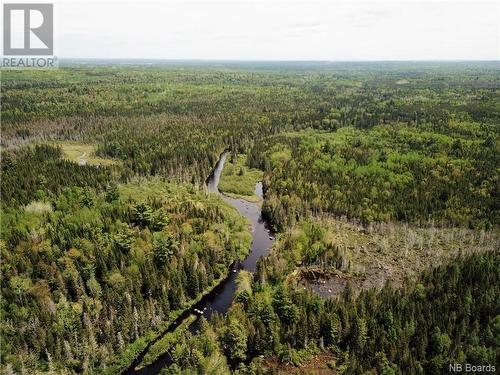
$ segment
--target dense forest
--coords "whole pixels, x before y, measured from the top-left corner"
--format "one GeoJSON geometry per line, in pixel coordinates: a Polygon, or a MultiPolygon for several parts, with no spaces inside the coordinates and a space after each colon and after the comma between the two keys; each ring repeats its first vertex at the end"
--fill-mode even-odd
{"type": "Polygon", "coordinates": [[[327,351],[335,355],[326,367],[338,374],[437,374],[447,372],[449,363],[492,364],[486,372],[496,372],[490,368],[499,361],[498,340],[500,327],[499,284],[500,257],[497,251],[481,255],[477,254],[456,260],[452,265],[441,266],[426,272],[415,282],[396,289],[388,285],[381,289],[370,289],[355,297],[352,290],[348,287],[338,299],[325,300],[306,291],[288,289],[282,285],[257,283],[242,288],[229,315],[215,321],[212,330],[203,326],[200,337],[186,337],[185,341],[177,344],[174,353],[177,362],[163,374],[179,374],[181,368],[198,373],[209,373],[212,368],[206,358],[217,357],[216,351],[222,352],[228,360],[225,372],[233,371],[240,374],[271,374],[279,372],[281,362],[281,372],[291,371],[312,356],[327,351]]]}
{"type": "Polygon", "coordinates": [[[255,203],[254,182],[262,178],[264,192],[262,211],[275,230],[276,242],[269,255],[259,260],[255,274],[239,272],[237,294],[228,313],[199,323],[198,334],[185,329],[187,321],[157,344],[144,360],[151,362],[161,349],[173,357],[163,373],[230,374],[324,373],[353,374],[429,374],[447,372],[450,362],[498,366],[500,355],[500,215],[499,173],[500,70],[494,63],[405,63],[306,64],[236,63],[223,66],[65,66],[53,71],[2,71],[1,175],[1,333],[0,372],[7,374],[120,374],[160,332],[226,277],[231,263],[249,253],[253,236],[247,221],[218,195],[208,194],[204,186],[223,150],[231,152],[219,186],[229,194],[255,203]],[[75,161],[68,149],[86,150],[75,161]]]}
{"type": "MultiPolygon", "coordinates": [[[[29,197],[33,201],[20,209],[4,208],[2,214],[2,273],[3,277],[2,334],[5,359],[17,371],[23,369],[33,370],[40,357],[48,370],[61,366],[79,372],[103,372],[103,366],[110,363],[115,353],[165,322],[195,300],[227,273],[227,267],[237,257],[246,254],[251,240],[244,220],[214,197],[208,197],[191,186],[173,185],[160,179],[132,181],[119,187],[107,185],[98,192],[93,185],[99,186],[101,175],[74,164],[50,161],[58,151],[49,147],[39,147],[31,154],[31,164],[26,162],[24,155],[3,172],[6,181],[23,175],[23,171],[44,154],[49,167],[43,171],[61,173],[60,185],[54,191],[52,183],[42,186],[29,197]],[[70,181],[75,184],[66,187],[64,181],[70,181]],[[90,183],[78,183],[88,178],[90,183]]],[[[4,201],[22,202],[9,198],[9,191],[5,190],[4,201]]]]}
{"type": "Polygon", "coordinates": [[[463,224],[468,226],[489,228],[500,220],[497,200],[499,182],[496,168],[500,163],[500,151],[494,139],[496,124],[481,125],[467,122],[453,124],[447,135],[428,130],[421,126],[396,124],[375,126],[368,131],[349,127],[343,128],[334,133],[322,132],[289,133],[264,139],[255,146],[251,153],[252,163],[269,172],[264,180],[269,195],[264,210],[280,229],[292,224],[299,218],[329,212],[335,215],[361,219],[364,223],[396,221],[443,224],[463,224]]]}

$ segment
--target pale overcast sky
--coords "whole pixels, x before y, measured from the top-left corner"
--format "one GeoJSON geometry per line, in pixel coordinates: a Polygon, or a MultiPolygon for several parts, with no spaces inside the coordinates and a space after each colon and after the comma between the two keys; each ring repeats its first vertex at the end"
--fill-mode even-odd
{"type": "Polygon", "coordinates": [[[95,58],[223,59],[240,60],[452,60],[459,59],[500,60],[500,1],[481,2],[391,1],[387,2],[371,1],[246,1],[137,1],[133,2],[113,1],[55,1],[56,33],[56,54],[60,57],[95,58]]]}

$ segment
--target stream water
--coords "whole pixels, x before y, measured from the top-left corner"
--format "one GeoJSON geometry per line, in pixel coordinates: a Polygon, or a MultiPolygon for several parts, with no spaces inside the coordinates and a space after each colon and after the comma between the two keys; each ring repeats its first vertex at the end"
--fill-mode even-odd
{"type": "MultiPolygon", "coordinates": [[[[210,193],[220,194],[225,201],[237,209],[252,225],[252,245],[248,256],[242,261],[236,260],[230,267],[228,277],[197,303],[187,310],[175,321],[154,341],[144,350],[123,374],[158,374],[162,368],[172,363],[172,359],[169,353],[165,353],[149,366],[136,369],[144,357],[150,346],[165,334],[174,330],[178,327],[181,322],[191,314],[203,315],[209,322],[215,312],[225,314],[232,303],[237,286],[236,280],[239,271],[243,269],[251,272],[255,272],[257,259],[268,254],[274,239],[267,224],[262,217],[260,204],[233,198],[221,194],[218,188],[220,177],[229,152],[224,152],[217,163],[213,172],[207,182],[207,188],[210,193]]],[[[189,331],[195,334],[199,329],[200,320],[199,318],[189,326],[189,331]]],[[[257,182],[254,193],[263,199],[262,182],[257,182]]]]}

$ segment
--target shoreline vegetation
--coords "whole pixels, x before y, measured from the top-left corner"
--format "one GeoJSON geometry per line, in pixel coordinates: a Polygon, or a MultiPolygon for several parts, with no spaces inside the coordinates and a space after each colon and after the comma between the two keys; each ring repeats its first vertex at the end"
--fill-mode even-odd
{"type": "MultiPolygon", "coordinates": [[[[195,299],[191,301],[183,308],[171,313],[169,320],[161,324],[159,328],[148,332],[135,341],[129,344],[117,357],[115,363],[110,365],[109,369],[105,373],[108,375],[113,375],[120,374],[127,370],[145,349],[151,344],[151,348],[168,336],[181,328],[181,332],[186,327],[180,328],[187,322],[192,322],[192,318],[193,314],[189,315],[173,332],[167,332],[169,328],[177,319],[188,311],[196,304],[209,294],[230,276],[230,269],[227,273],[217,280],[214,280],[213,284],[202,293],[195,299]]],[[[147,358],[152,362],[155,360],[150,356],[159,356],[165,353],[170,348],[163,348],[162,344],[158,344],[157,350],[164,350],[163,353],[150,354],[150,348],[146,353],[140,365],[146,366],[145,359],[147,358]]]]}
{"type": "Polygon", "coordinates": [[[255,187],[256,183],[262,180],[263,172],[255,168],[248,167],[246,160],[247,160],[247,156],[243,154],[237,154],[232,153],[228,157],[224,166],[219,183],[219,189],[223,194],[236,199],[241,199],[255,203],[262,201],[255,193],[255,187]]]}
{"type": "Polygon", "coordinates": [[[141,362],[135,369],[140,369],[152,364],[161,356],[173,347],[180,338],[180,335],[184,334],[188,328],[190,324],[194,322],[197,318],[197,315],[192,314],[182,321],[182,322],[173,332],[169,332],[159,340],[153,344],[146,354],[141,362]]]}
{"type": "MultiPolygon", "coordinates": [[[[191,309],[195,305],[208,295],[230,276],[231,266],[229,266],[225,272],[219,279],[213,281],[212,285],[207,288],[194,299],[188,302],[185,307],[174,312],[169,316],[169,320],[162,324],[159,328],[147,333],[131,344],[117,359],[116,365],[112,365],[107,374],[120,374],[127,370],[147,347],[151,345],[145,354],[143,359],[137,368],[146,366],[155,360],[169,349],[165,347],[165,343],[170,341],[171,335],[182,333],[193,320],[193,314],[189,315],[173,332],[168,332],[171,325],[181,316],[191,309]]],[[[169,189],[164,190],[161,186],[162,182],[157,179],[140,179],[125,185],[119,186],[120,193],[127,199],[136,199],[143,200],[151,196],[161,194],[168,195],[169,189]]],[[[215,195],[211,195],[230,211],[234,213],[235,217],[240,217],[245,223],[245,227],[248,231],[249,226],[245,218],[238,213],[236,209],[215,195]]],[[[241,260],[247,255],[250,248],[250,244],[247,239],[248,246],[246,246],[247,251],[238,253],[238,258],[241,260]]]]}
{"type": "MultiPolygon", "coordinates": [[[[204,290],[197,298],[189,302],[184,309],[174,312],[167,322],[163,323],[161,328],[145,335],[146,341],[142,337],[136,341],[141,344],[130,343],[133,355],[130,350],[125,349],[124,356],[129,363],[114,367],[109,374],[115,374],[120,373],[129,368],[142,352],[148,348],[141,362],[135,369],[139,369],[147,366],[151,364],[170,349],[174,345],[174,341],[179,338],[189,326],[197,318],[196,315],[192,314],[185,318],[172,332],[168,332],[170,327],[178,318],[184,314],[225,281],[229,276],[231,271],[229,266],[227,273],[222,277],[214,281],[212,285],[204,290]]],[[[240,180],[243,175],[239,174],[236,176],[231,172],[236,168],[243,168],[246,158],[244,155],[239,155],[239,163],[234,163],[229,166],[230,173],[225,174],[231,183],[242,186],[246,186],[251,180],[245,179],[242,184],[240,180]]],[[[144,199],[144,195],[139,192],[143,191],[148,197],[153,192],[145,186],[141,185],[140,189],[122,187],[120,190],[125,197],[132,198],[132,197],[144,199]]],[[[257,170],[253,170],[251,178],[258,178],[258,172],[263,173],[257,170]]],[[[222,201],[222,204],[227,206],[236,212],[238,211],[229,204],[222,201]]],[[[221,176],[221,180],[227,165],[229,164],[227,159],[221,176]]],[[[237,195],[237,197],[243,199],[253,197],[237,195]]],[[[158,188],[154,184],[152,190],[159,192],[158,188]]],[[[240,254],[240,260],[248,254],[240,254]]],[[[258,201],[260,198],[254,194],[258,201]]],[[[246,228],[251,228],[248,224],[246,228]]],[[[123,361],[118,359],[118,363],[123,361]]]]}

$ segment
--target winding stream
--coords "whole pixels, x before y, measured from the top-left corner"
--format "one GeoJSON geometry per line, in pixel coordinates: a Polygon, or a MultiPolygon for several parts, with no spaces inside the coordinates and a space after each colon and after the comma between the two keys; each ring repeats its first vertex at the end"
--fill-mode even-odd
{"type": "MultiPolygon", "coordinates": [[[[149,344],[146,348],[123,374],[158,374],[163,367],[172,363],[172,359],[169,353],[165,353],[149,366],[136,369],[144,357],[150,346],[160,339],[163,335],[176,329],[182,321],[191,314],[202,315],[210,321],[215,312],[225,314],[232,303],[237,286],[236,279],[241,268],[254,273],[259,258],[268,254],[270,248],[274,241],[271,236],[269,227],[262,217],[260,204],[233,198],[221,194],[218,188],[220,177],[229,152],[224,152],[217,163],[212,174],[207,182],[207,188],[210,193],[220,194],[225,201],[234,207],[244,216],[248,219],[252,226],[252,245],[249,255],[242,261],[237,260],[231,265],[228,277],[197,303],[187,310],[176,320],[155,340],[149,344]],[[201,314],[195,311],[202,311],[201,314]]],[[[194,334],[199,330],[200,319],[199,318],[187,328],[194,334]]],[[[254,192],[262,199],[263,195],[262,182],[257,182],[254,192]]]]}

